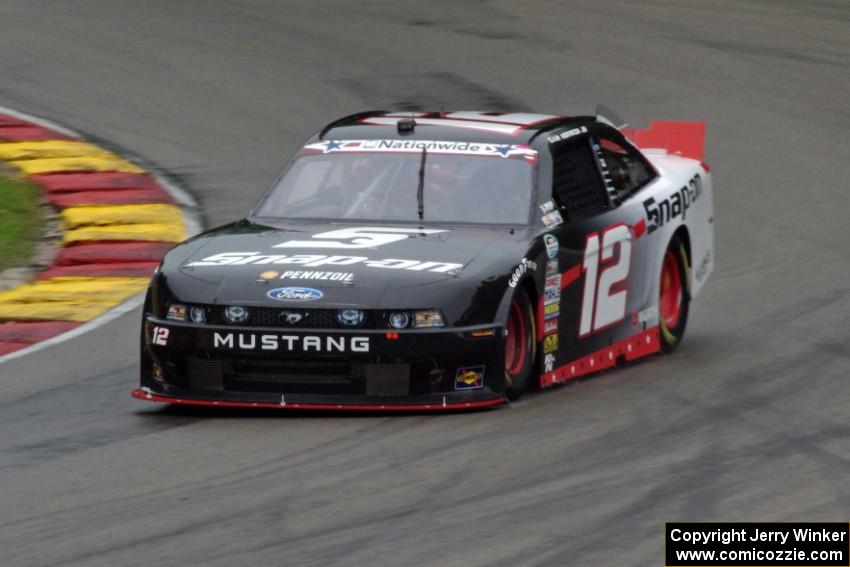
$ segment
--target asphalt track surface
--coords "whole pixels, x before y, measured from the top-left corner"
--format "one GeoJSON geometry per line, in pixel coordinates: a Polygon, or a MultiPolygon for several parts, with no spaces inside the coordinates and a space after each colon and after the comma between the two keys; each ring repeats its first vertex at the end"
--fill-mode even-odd
{"type": "Polygon", "coordinates": [[[0,103],[52,118],[139,154],[181,177],[203,206],[208,226],[236,218],[249,208],[296,146],[332,117],[374,107],[512,108],[572,114],[589,113],[602,101],[640,127],[653,118],[702,119],[708,123],[707,159],[715,175],[718,270],[694,306],[686,340],[674,356],[658,357],[491,411],[445,415],[353,416],[175,410],[130,399],[137,380],[137,312],[93,332],[0,366],[0,565],[22,565],[662,565],[663,522],[678,520],[850,520],[850,283],[848,164],[850,156],[850,11],[843,1],[642,2],[349,2],[336,4],[245,1],[3,1],[0,5],[0,103]]]}

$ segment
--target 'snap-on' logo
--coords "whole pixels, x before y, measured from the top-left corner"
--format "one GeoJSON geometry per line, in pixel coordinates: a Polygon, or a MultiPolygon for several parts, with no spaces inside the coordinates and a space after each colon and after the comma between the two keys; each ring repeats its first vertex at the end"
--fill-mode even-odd
{"type": "Polygon", "coordinates": [[[699,198],[702,192],[702,179],[698,174],[689,180],[687,185],[682,187],[676,192],[664,200],[657,202],[651,197],[643,202],[648,221],[647,233],[651,233],[680,215],[685,220],[688,208],[699,198]]]}
{"type": "Polygon", "coordinates": [[[323,292],[317,289],[301,287],[287,287],[268,290],[267,295],[269,298],[281,301],[311,301],[319,299],[323,297],[323,292]]]}

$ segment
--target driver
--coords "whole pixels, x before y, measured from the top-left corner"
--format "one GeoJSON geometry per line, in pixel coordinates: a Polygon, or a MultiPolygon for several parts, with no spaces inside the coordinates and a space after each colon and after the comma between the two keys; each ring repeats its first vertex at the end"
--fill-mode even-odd
{"type": "Polygon", "coordinates": [[[482,159],[480,166],[471,177],[466,185],[455,197],[456,214],[452,220],[501,223],[523,223],[527,220],[524,216],[528,210],[527,200],[529,195],[522,196],[521,187],[528,187],[528,166],[521,161],[501,158],[482,159]]]}

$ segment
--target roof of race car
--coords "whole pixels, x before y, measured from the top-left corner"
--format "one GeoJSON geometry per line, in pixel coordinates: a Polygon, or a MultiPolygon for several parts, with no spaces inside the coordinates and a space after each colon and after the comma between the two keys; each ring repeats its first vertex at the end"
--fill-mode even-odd
{"type": "Polygon", "coordinates": [[[562,126],[587,123],[596,119],[588,116],[569,117],[554,115],[527,113],[501,113],[470,111],[440,112],[403,112],[369,111],[344,117],[328,124],[317,136],[318,140],[396,139],[463,141],[486,143],[498,143],[527,144],[540,132],[562,126]],[[405,131],[399,127],[399,122],[412,119],[416,123],[412,130],[405,131]]]}

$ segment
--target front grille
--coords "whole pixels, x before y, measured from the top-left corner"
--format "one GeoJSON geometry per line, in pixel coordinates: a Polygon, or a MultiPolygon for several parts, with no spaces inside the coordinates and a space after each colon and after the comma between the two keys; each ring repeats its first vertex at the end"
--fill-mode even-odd
{"type": "MultiPolygon", "coordinates": [[[[340,329],[351,328],[339,324],[336,318],[337,310],[331,309],[308,309],[286,308],[249,307],[249,320],[244,324],[256,327],[303,328],[323,329],[327,328],[340,329]]],[[[381,312],[367,310],[362,324],[355,328],[364,329],[386,328],[381,312]]],[[[224,308],[220,307],[215,309],[210,322],[214,324],[229,324],[223,317],[224,308]]]]}
{"type": "Polygon", "coordinates": [[[366,366],[366,392],[368,396],[406,396],[410,394],[410,364],[370,364],[366,366]]]}
{"type": "Polygon", "coordinates": [[[405,362],[379,357],[353,358],[349,356],[328,356],[269,358],[253,356],[235,356],[185,355],[177,353],[167,359],[166,383],[199,391],[276,393],[289,394],[362,395],[374,397],[396,397],[431,393],[435,368],[432,361],[425,359],[414,359],[405,362]]]}
{"type": "Polygon", "coordinates": [[[353,367],[358,365],[350,360],[338,359],[276,359],[238,358],[234,360],[234,373],[242,380],[292,384],[348,384],[355,373],[353,367]]]}
{"type": "Polygon", "coordinates": [[[250,314],[250,323],[255,326],[270,327],[315,328],[336,328],[340,327],[336,320],[335,311],[319,309],[307,310],[271,308],[252,308],[250,314]]]}
{"type": "Polygon", "coordinates": [[[231,371],[225,379],[225,389],[230,391],[265,392],[273,392],[299,394],[363,394],[365,387],[365,374],[364,367],[368,361],[361,361],[335,357],[263,359],[252,357],[237,357],[232,360],[231,371]]]}
{"type": "Polygon", "coordinates": [[[188,378],[188,384],[190,388],[201,390],[224,390],[224,366],[223,361],[214,359],[194,357],[186,357],[186,363],[188,378]]]}

